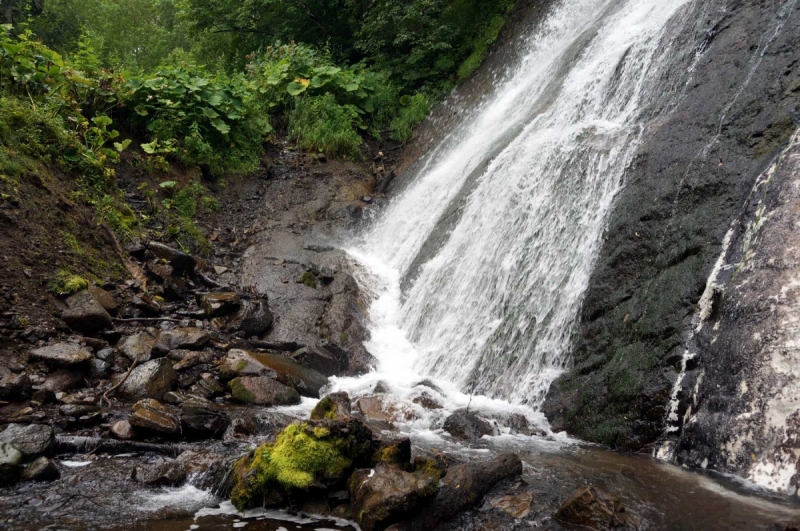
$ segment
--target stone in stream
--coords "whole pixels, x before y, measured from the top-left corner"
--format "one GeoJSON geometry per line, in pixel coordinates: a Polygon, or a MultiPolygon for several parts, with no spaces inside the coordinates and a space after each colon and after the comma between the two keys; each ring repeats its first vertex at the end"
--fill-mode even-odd
{"type": "Polygon", "coordinates": [[[196,266],[196,260],[191,256],[181,251],[160,243],[151,241],[147,243],[147,248],[157,257],[167,261],[173,268],[176,274],[180,275],[185,274],[192,274],[196,266]]]}
{"type": "Polygon", "coordinates": [[[239,295],[234,292],[218,292],[204,295],[201,297],[200,304],[209,318],[217,317],[229,315],[233,313],[239,309],[241,302],[239,295]]]}
{"type": "Polygon", "coordinates": [[[180,418],[182,431],[188,438],[195,439],[222,438],[230,423],[229,418],[223,413],[214,409],[213,404],[206,400],[193,397],[182,401],[180,418]]]}
{"type": "Polygon", "coordinates": [[[180,432],[181,426],[180,422],[170,409],[154,399],[146,399],[138,402],[132,406],[133,413],[128,420],[131,426],[157,432],[168,434],[176,434],[180,432]]]}
{"type": "Polygon", "coordinates": [[[228,319],[224,326],[226,330],[246,338],[262,335],[268,331],[274,322],[274,317],[269,308],[268,302],[264,299],[256,300],[242,300],[238,311],[228,319]]]}
{"type": "Polygon", "coordinates": [[[46,457],[40,457],[25,467],[21,478],[26,481],[53,481],[60,478],[61,474],[57,466],[53,460],[46,457]]]}
{"type": "Polygon", "coordinates": [[[327,377],[312,369],[303,366],[286,357],[280,355],[267,353],[256,353],[232,348],[220,368],[220,376],[225,379],[229,379],[239,376],[273,376],[282,384],[292,388],[302,395],[314,398],[319,398],[319,390],[328,383],[327,377]]]}
{"type": "Polygon", "coordinates": [[[0,442],[0,488],[11,486],[17,482],[20,478],[22,470],[21,461],[22,463],[22,453],[12,445],[5,442],[0,442]]]}
{"type": "Polygon", "coordinates": [[[173,460],[160,460],[155,463],[142,465],[135,467],[131,476],[134,481],[150,486],[175,486],[184,482],[187,476],[186,464],[173,460]]]}
{"type": "Polygon", "coordinates": [[[446,419],[442,428],[452,436],[457,439],[469,441],[479,439],[485,435],[494,435],[494,430],[491,424],[465,409],[459,409],[446,419]]]}
{"type": "Polygon", "coordinates": [[[76,331],[87,334],[91,334],[113,326],[111,317],[106,310],[87,290],[83,290],[68,298],[66,302],[68,308],[62,312],[61,317],[70,328],[76,331]]]}
{"type": "Polygon", "coordinates": [[[374,469],[364,469],[355,471],[350,479],[349,484],[354,516],[363,531],[372,531],[383,530],[389,525],[404,519],[422,504],[429,500],[436,492],[438,479],[422,472],[410,473],[380,462],[374,469]]]}
{"type": "Polygon", "coordinates": [[[40,424],[30,424],[26,425],[18,424],[9,424],[0,433],[0,441],[10,444],[15,448],[22,453],[23,457],[27,459],[49,452],[53,447],[55,443],[54,431],[52,427],[40,424]]]}
{"type": "Polygon", "coordinates": [[[341,365],[340,360],[329,351],[319,346],[308,346],[294,352],[291,357],[295,361],[302,365],[317,371],[326,376],[332,376],[339,375],[343,369],[341,365]]]}
{"type": "Polygon", "coordinates": [[[141,398],[152,398],[158,400],[162,399],[165,393],[171,391],[178,378],[177,373],[173,370],[171,361],[164,358],[149,361],[135,368],[119,390],[122,395],[132,399],[141,398]]]}
{"type": "Polygon", "coordinates": [[[349,396],[346,392],[338,392],[326,396],[315,406],[310,415],[311,420],[333,419],[334,420],[351,416],[351,402],[349,396]]]}
{"type": "Polygon", "coordinates": [[[515,519],[520,519],[525,518],[529,515],[533,500],[533,494],[530,492],[524,492],[517,494],[504,496],[489,501],[491,506],[504,512],[515,519]]]}
{"type": "Polygon", "coordinates": [[[133,427],[128,420],[122,420],[112,424],[109,429],[111,436],[119,440],[130,440],[134,439],[136,435],[135,431],[133,427]]]}
{"type": "Polygon", "coordinates": [[[638,523],[634,517],[628,513],[619,499],[602,489],[592,486],[587,486],[577,489],[572,495],[555,513],[556,518],[566,523],[601,530],[619,528],[638,529],[638,523]]]}
{"type": "Polygon", "coordinates": [[[87,361],[91,359],[92,355],[85,347],[72,343],[59,343],[35,349],[29,352],[32,359],[44,361],[55,366],[67,366],[76,365],[87,361]]]}
{"type": "Polygon", "coordinates": [[[153,348],[155,352],[165,354],[174,349],[186,349],[193,350],[200,349],[211,340],[210,334],[206,331],[201,329],[190,327],[169,330],[162,332],[153,348]]]}
{"type": "Polygon", "coordinates": [[[125,338],[121,343],[119,349],[130,361],[134,361],[138,359],[140,363],[146,362],[150,360],[152,351],[160,335],[160,331],[156,329],[148,329],[125,338]]]}
{"type": "Polygon", "coordinates": [[[237,401],[244,403],[265,406],[271,406],[294,405],[300,403],[301,399],[299,394],[295,390],[280,383],[278,381],[266,376],[256,377],[246,376],[233,379],[229,382],[228,386],[231,392],[231,396],[237,401]]]}

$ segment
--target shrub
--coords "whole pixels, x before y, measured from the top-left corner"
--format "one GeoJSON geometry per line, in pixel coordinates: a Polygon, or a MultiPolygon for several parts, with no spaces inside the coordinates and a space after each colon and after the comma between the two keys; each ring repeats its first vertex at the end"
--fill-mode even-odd
{"type": "Polygon", "coordinates": [[[289,135],[291,139],[296,141],[300,148],[321,152],[331,156],[341,156],[349,158],[358,158],[361,154],[360,149],[362,139],[356,128],[360,116],[356,107],[350,104],[339,105],[333,95],[328,93],[322,96],[297,98],[294,109],[289,113],[289,135]]]}
{"type": "Polygon", "coordinates": [[[401,105],[396,117],[391,121],[391,131],[390,138],[395,141],[400,143],[405,142],[410,139],[414,129],[427,115],[430,109],[430,104],[428,98],[422,94],[418,94],[413,96],[404,96],[400,101],[401,105]]]}

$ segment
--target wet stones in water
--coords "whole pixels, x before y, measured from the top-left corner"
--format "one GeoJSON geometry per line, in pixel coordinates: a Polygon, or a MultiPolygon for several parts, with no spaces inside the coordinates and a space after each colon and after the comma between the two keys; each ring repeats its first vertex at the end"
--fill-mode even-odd
{"type": "MultiPolygon", "coordinates": [[[[375,439],[373,446],[378,446],[375,452],[374,461],[393,466],[402,470],[409,470],[411,467],[411,458],[412,456],[410,439],[406,437],[398,439],[392,438],[385,438],[379,435],[374,435],[375,439]]],[[[431,472],[430,467],[420,467],[431,472]]],[[[438,480],[440,475],[438,472],[434,474],[438,480]]]]}
{"type": "Polygon", "coordinates": [[[180,415],[182,431],[187,438],[198,440],[212,438],[219,438],[223,436],[230,423],[227,415],[214,409],[213,405],[209,401],[197,398],[190,398],[182,402],[180,415]]]}
{"type": "Polygon", "coordinates": [[[225,391],[225,387],[212,376],[210,375],[205,375],[198,380],[197,383],[191,386],[189,392],[193,395],[208,399],[218,396],[222,396],[225,391]]]}
{"type": "Polygon", "coordinates": [[[113,423],[110,427],[110,432],[111,436],[119,440],[131,440],[135,438],[136,434],[134,429],[128,420],[124,420],[113,423]]]}
{"type": "Polygon", "coordinates": [[[437,400],[427,392],[423,391],[416,397],[412,399],[412,402],[419,405],[425,409],[432,410],[443,409],[443,405],[437,400]]]}
{"type": "Polygon", "coordinates": [[[150,486],[176,486],[186,481],[187,473],[186,465],[182,462],[171,460],[163,460],[152,464],[141,465],[134,468],[131,478],[137,482],[150,486]]]}
{"type": "Polygon", "coordinates": [[[315,346],[311,346],[300,349],[292,354],[292,359],[302,365],[310,368],[326,376],[333,376],[341,374],[343,369],[340,359],[323,347],[315,346]]]}
{"type": "Polygon", "coordinates": [[[292,405],[300,403],[300,395],[293,389],[284,385],[269,377],[261,376],[263,377],[244,377],[236,378],[228,383],[232,397],[237,401],[244,403],[265,406],[271,406],[292,405]]]}
{"type": "Polygon", "coordinates": [[[52,427],[40,424],[31,424],[27,425],[17,424],[10,424],[2,431],[0,431],[0,441],[10,444],[22,453],[24,458],[31,458],[48,452],[53,448],[55,441],[54,432],[52,427]]]}
{"type": "Polygon", "coordinates": [[[383,398],[379,396],[360,397],[355,404],[355,408],[360,414],[369,419],[391,423],[396,420],[396,412],[386,405],[383,398]]]}
{"type": "Polygon", "coordinates": [[[379,463],[374,470],[357,470],[352,476],[349,483],[354,515],[363,531],[373,531],[385,529],[389,525],[402,520],[435,494],[438,479],[421,472],[410,473],[384,463],[379,463]]]}
{"type": "Polygon", "coordinates": [[[120,389],[120,393],[124,396],[134,399],[139,398],[152,398],[158,400],[162,399],[165,393],[169,392],[177,381],[177,373],[173,370],[171,361],[164,358],[149,361],[135,368],[120,389]]]}
{"type": "Polygon", "coordinates": [[[21,461],[22,463],[22,453],[12,445],[5,442],[0,442],[0,488],[10,486],[16,483],[20,478],[22,470],[21,461]]]}
{"type": "Polygon", "coordinates": [[[67,366],[76,365],[87,361],[91,359],[92,355],[86,348],[76,344],[70,343],[59,343],[32,350],[30,353],[31,358],[43,361],[55,366],[67,366]]]}
{"type": "Polygon", "coordinates": [[[168,407],[152,399],[145,399],[133,405],[133,413],[129,419],[129,422],[133,427],[166,434],[176,434],[180,432],[181,425],[178,419],[168,407]]]}
{"type": "Polygon", "coordinates": [[[174,349],[186,349],[193,350],[200,349],[210,341],[211,337],[207,331],[191,327],[179,328],[162,332],[153,348],[155,352],[165,354],[174,349]]]}
{"type": "Polygon", "coordinates": [[[149,329],[130,336],[123,340],[120,346],[120,350],[130,361],[134,361],[138,359],[140,363],[146,362],[150,360],[152,351],[161,332],[156,329],[149,329]]]}
{"type": "Polygon", "coordinates": [[[241,302],[239,295],[234,292],[221,292],[219,293],[213,293],[202,296],[200,303],[206,314],[210,318],[230,315],[239,309],[241,302]]]}
{"type": "Polygon", "coordinates": [[[338,392],[326,396],[315,406],[311,413],[310,418],[313,420],[331,419],[333,420],[345,418],[351,416],[351,402],[349,396],[346,392],[338,392]]]}
{"type": "Polygon", "coordinates": [[[638,524],[635,518],[626,512],[625,508],[619,499],[607,492],[594,486],[586,486],[578,489],[573,494],[555,513],[556,518],[567,523],[600,530],[620,528],[637,529],[638,524]]]}
{"type": "Polygon", "coordinates": [[[46,457],[40,457],[28,465],[24,470],[22,474],[22,479],[26,481],[53,481],[59,479],[61,476],[59,469],[53,460],[46,457]]]}
{"type": "Polygon", "coordinates": [[[461,409],[456,411],[446,419],[443,428],[446,431],[452,436],[457,439],[468,441],[476,440],[486,435],[490,436],[494,434],[494,430],[491,424],[475,415],[475,413],[469,412],[465,409],[461,409]]]}
{"type": "Polygon", "coordinates": [[[72,296],[66,301],[68,308],[62,313],[61,317],[70,328],[76,331],[83,333],[90,334],[113,326],[111,317],[107,311],[103,307],[86,289],[72,296]]]}
{"type": "Polygon", "coordinates": [[[530,492],[522,492],[522,493],[504,496],[490,500],[491,506],[506,513],[510,516],[517,519],[525,518],[529,515],[533,500],[533,494],[530,492]]]}
{"type": "Polygon", "coordinates": [[[261,363],[246,351],[237,349],[232,349],[228,353],[219,368],[219,374],[224,379],[232,379],[241,376],[268,376],[273,378],[277,378],[277,372],[261,363]]]}
{"type": "Polygon", "coordinates": [[[236,418],[231,421],[231,423],[224,436],[224,440],[231,440],[251,437],[259,433],[259,427],[256,421],[249,417],[244,418],[236,418]]]}
{"type": "Polygon", "coordinates": [[[148,242],[147,247],[155,256],[168,262],[173,268],[176,274],[192,274],[196,266],[196,260],[191,256],[181,251],[157,242],[148,242]]]}
{"type": "Polygon", "coordinates": [[[303,366],[284,356],[267,353],[255,353],[236,349],[232,349],[220,368],[220,376],[226,379],[234,377],[239,374],[248,375],[255,373],[260,375],[273,370],[276,380],[284,385],[291,387],[304,396],[318,399],[320,389],[328,383],[328,378],[317,371],[303,366]]]}

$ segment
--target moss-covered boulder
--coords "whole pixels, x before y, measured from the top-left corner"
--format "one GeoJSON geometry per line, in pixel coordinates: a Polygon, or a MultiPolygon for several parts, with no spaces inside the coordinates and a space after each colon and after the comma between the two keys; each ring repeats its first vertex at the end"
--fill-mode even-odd
{"type": "Polygon", "coordinates": [[[339,392],[328,395],[321,400],[319,402],[312,411],[310,418],[313,420],[318,420],[329,419],[334,420],[348,418],[351,414],[351,402],[349,396],[346,392],[339,392]]]}
{"type": "Polygon", "coordinates": [[[372,432],[358,419],[349,418],[338,421],[330,420],[312,421],[291,424],[279,434],[274,443],[263,444],[251,454],[239,460],[234,466],[234,478],[230,501],[240,510],[263,504],[265,500],[279,499],[276,493],[291,491],[306,491],[315,487],[326,487],[344,483],[355,468],[369,465],[373,454],[372,432]]]}
{"type": "Polygon", "coordinates": [[[294,405],[300,403],[301,399],[299,394],[293,389],[280,383],[272,378],[265,376],[259,377],[242,377],[231,380],[228,385],[232,396],[236,401],[244,403],[265,406],[273,406],[294,405]]]}

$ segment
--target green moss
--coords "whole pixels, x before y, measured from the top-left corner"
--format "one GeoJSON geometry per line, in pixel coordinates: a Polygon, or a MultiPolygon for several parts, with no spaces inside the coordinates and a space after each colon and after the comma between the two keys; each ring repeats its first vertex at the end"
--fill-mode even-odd
{"type": "Polygon", "coordinates": [[[337,411],[337,405],[331,398],[326,396],[316,405],[311,414],[311,420],[317,420],[328,419],[335,420],[338,418],[337,411]]]}
{"type": "Polygon", "coordinates": [[[246,403],[251,403],[255,400],[255,396],[246,388],[238,378],[230,381],[228,385],[232,396],[235,400],[246,403]]]}
{"type": "Polygon", "coordinates": [[[64,269],[60,269],[56,274],[50,285],[50,291],[57,295],[67,295],[72,294],[89,287],[89,282],[81,276],[73,274],[68,270],[64,269]]]}
{"type": "Polygon", "coordinates": [[[317,280],[315,275],[311,271],[306,271],[300,278],[301,283],[311,288],[316,288],[317,284],[317,280]]]}
{"type": "Polygon", "coordinates": [[[420,472],[429,477],[437,481],[443,476],[443,472],[434,459],[416,459],[414,468],[416,472],[420,472]]]}
{"type": "Polygon", "coordinates": [[[273,488],[296,489],[308,489],[320,479],[336,477],[344,473],[352,464],[352,459],[347,456],[349,447],[346,440],[331,436],[330,431],[324,428],[313,428],[304,423],[291,425],[279,434],[274,444],[265,444],[257,449],[248,463],[238,462],[234,468],[239,479],[232,490],[231,501],[240,511],[251,506],[268,490],[273,488]]]}

